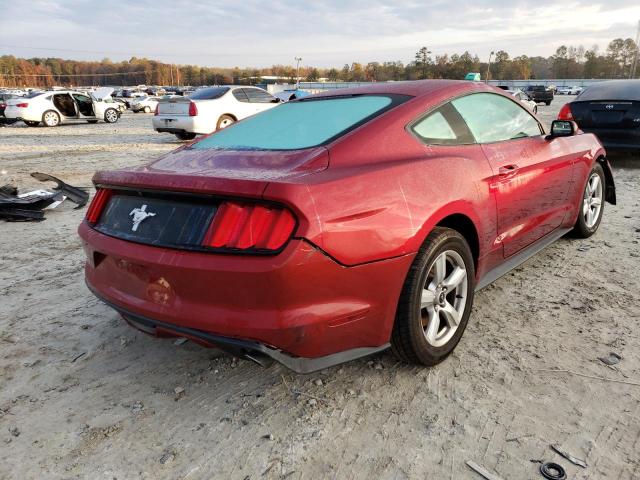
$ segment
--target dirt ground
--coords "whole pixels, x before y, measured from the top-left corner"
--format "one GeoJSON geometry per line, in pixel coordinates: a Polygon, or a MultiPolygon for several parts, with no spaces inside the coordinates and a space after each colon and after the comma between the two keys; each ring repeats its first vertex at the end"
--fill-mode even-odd
{"type": "MultiPolygon", "coordinates": [[[[640,471],[640,169],[633,166],[634,158],[614,159],[619,205],[606,205],[599,234],[587,240],[562,239],[477,295],[470,324],[455,353],[440,366],[430,369],[404,365],[387,352],[307,376],[296,375],[277,364],[267,369],[195,345],[151,338],[128,327],[116,314],[90,294],[83,282],[83,254],[75,231],[85,212],[65,203],[39,223],[0,223],[0,479],[210,479],[373,479],[480,479],[465,463],[469,459],[506,479],[539,479],[539,461],[556,461],[565,467],[570,479],[639,479],[640,471]],[[586,468],[577,467],[549,449],[553,443],[588,463],[586,468]],[[597,359],[613,351],[624,358],[611,368],[597,359]]],[[[15,182],[23,191],[43,185],[29,177],[31,171],[47,172],[78,186],[89,186],[94,170],[140,164],[180,145],[170,135],[152,132],[150,115],[125,114],[118,124],[72,125],[53,128],[0,127],[0,183],[15,182]]],[[[549,109],[539,108],[548,121],[563,103],[559,97],[549,109]]]]}

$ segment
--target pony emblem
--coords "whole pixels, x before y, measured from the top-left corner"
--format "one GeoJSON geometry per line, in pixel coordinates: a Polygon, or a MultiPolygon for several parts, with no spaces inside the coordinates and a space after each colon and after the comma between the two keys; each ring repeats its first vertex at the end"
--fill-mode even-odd
{"type": "Polygon", "coordinates": [[[156,215],[156,213],[146,212],[147,206],[148,205],[144,204],[138,208],[134,208],[129,215],[133,217],[133,225],[131,230],[135,232],[138,228],[139,224],[147,218],[151,217],[156,215]]]}

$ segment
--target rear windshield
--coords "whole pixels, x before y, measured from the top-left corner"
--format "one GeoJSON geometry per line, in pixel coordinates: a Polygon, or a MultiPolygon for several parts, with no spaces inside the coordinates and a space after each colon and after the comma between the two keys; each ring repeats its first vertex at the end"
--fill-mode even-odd
{"type": "Polygon", "coordinates": [[[191,99],[202,100],[217,99],[224,95],[228,90],[229,92],[229,87],[212,87],[210,88],[204,88],[196,91],[188,97],[191,99]]]}
{"type": "Polygon", "coordinates": [[[640,101],[640,80],[619,80],[615,81],[606,81],[593,84],[586,88],[576,99],[576,101],[607,100],[617,100],[640,101]]]}
{"type": "Polygon", "coordinates": [[[360,96],[312,98],[286,103],[244,120],[202,140],[194,144],[192,148],[199,149],[272,150],[290,150],[310,148],[328,143],[410,98],[403,95],[358,95],[360,96]]]}

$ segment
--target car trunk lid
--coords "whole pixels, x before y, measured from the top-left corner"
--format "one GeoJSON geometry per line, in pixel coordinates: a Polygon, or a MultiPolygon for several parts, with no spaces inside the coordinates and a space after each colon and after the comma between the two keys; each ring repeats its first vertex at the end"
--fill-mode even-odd
{"type": "Polygon", "coordinates": [[[186,146],[168,154],[146,166],[130,169],[98,172],[94,177],[94,184],[119,185],[127,188],[187,192],[209,194],[260,197],[269,182],[284,181],[293,181],[297,178],[324,170],[329,166],[329,155],[327,149],[323,147],[292,151],[242,151],[211,149],[194,149],[186,146]]]}
{"type": "Polygon", "coordinates": [[[623,129],[636,128],[640,127],[640,101],[624,101],[620,100],[610,101],[591,101],[573,102],[570,104],[572,113],[575,120],[581,128],[586,129],[594,128],[617,129],[623,129]]]}
{"type": "Polygon", "coordinates": [[[173,98],[171,99],[161,99],[158,104],[158,115],[181,115],[188,116],[190,107],[191,100],[187,98],[173,98]]]}

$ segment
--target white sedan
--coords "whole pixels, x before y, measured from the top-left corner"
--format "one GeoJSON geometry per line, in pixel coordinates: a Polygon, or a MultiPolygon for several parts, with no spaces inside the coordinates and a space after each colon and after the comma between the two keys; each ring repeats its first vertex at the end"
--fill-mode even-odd
{"type": "Polygon", "coordinates": [[[278,105],[281,101],[262,89],[256,87],[242,86],[221,86],[205,88],[198,90],[188,97],[178,97],[160,101],[153,118],[153,126],[156,131],[172,133],[182,140],[189,140],[200,134],[208,134],[225,127],[239,120],[269,109],[278,105]]]}
{"type": "Polygon", "coordinates": [[[89,94],[70,90],[65,90],[33,93],[23,97],[8,100],[4,115],[9,119],[23,120],[29,126],[38,126],[41,122],[48,127],[53,127],[63,123],[78,121],[86,121],[90,123],[96,123],[101,120],[111,124],[117,122],[120,116],[120,112],[116,103],[110,96],[114,89],[110,88],[101,88],[89,94]]]}
{"type": "Polygon", "coordinates": [[[519,89],[514,90],[505,90],[509,93],[522,103],[528,107],[534,114],[537,114],[537,103],[530,98],[526,93],[519,89]]]}

